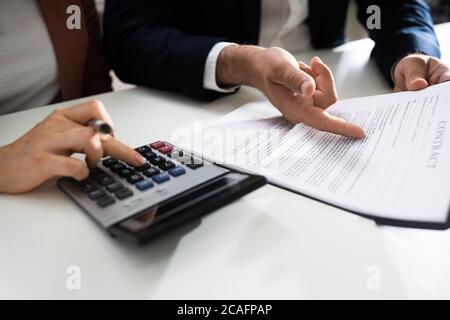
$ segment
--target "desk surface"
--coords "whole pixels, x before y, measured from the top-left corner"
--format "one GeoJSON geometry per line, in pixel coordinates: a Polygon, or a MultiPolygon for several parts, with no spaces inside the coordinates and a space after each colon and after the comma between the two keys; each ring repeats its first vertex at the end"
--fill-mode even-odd
{"type": "MultiPolygon", "coordinates": [[[[450,298],[450,231],[436,231],[379,227],[371,221],[332,207],[269,185],[204,218],[201,222],[187,226],[144,247],[138,248],[111,238],[71,202],[50,182],[32,193],[21,195],[0,195],[0,298],[138,298],[146,299],[169,298],[401,298],[450,298]],[[81,290],[68,290],[66,283],[68,278],[67,267],[78,265],[81,271],[81,290]]],[[[142,88],[137,88],[98,96],[106,105],[114,121],[119,138],[134,147],[158,139],[170,139],[173,131],[194,121],[209,121],[217,119],[247,102],[263,99],[254,89],[244,88],[237,94],[211,103],[201,103],[179,96],[142,88]]],[[[298,57],[307,60],[315,53],[333,68],[340,98],[345,98],[383,93],[389,90],[368,59],[373,44],[369,39],[349,43],[332,51],[308,52],[298,57]]],[[[49,106],[0,117],[0,145],[13,141],[57,106],[49,106]]],[[[437,27],[446,62],[450,63],[450,42],[445,34],[450,32],[450,23],[437,27]]]]}

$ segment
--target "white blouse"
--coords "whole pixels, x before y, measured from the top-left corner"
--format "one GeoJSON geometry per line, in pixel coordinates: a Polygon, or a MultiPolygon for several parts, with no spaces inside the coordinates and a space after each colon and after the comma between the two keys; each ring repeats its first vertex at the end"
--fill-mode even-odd
{"type": "Polygon", "coordinates": [[[0,114],[6,114],[48,104],[57,96],[59,90],[57,61],[49,34],[39,6],[35,0],[0,0],[0,114]]]}

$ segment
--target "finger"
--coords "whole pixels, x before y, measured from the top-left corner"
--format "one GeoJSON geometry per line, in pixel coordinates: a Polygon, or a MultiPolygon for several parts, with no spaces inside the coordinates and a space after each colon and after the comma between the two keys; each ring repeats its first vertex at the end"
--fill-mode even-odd
{"type": "Polygon", "coordinates": [[[316,80],[316,84],[318,88],[322,91],[335,94],[336,92],[335,84],[334,79],[332,72],[328,66],[322,62],[322,60],[318,57],[314,57],[311,61],[311,68],[316,75],[317,75],[316,80]]]}
{"type": "Polygon", "coordinates": [[[63,152],[69,155],[75,152],[79,152],[86,155],[86,160],[89,166],[90,167],[94,167],[103,156],[104,153],[102,143],[100,139],[101,135],[95,132],[95,130],[89,127],[79,126],[78,127],[58,133],[52,136],[50,148],[51,147],[53,151],[59,152],[63,152]]]}
{"type": "Polygon", "coordinates": [[[328,132],[348,137],[360,139],[364,138],[365,136],[363,129],[343,119],[339,118],[333,116],[321,109],[316,107],[309,107],[308,113],[303,120],[303,123],[319,130],[328,132]]]}
{"type": "Polygon", "coordinates": [[[103,147],[104,153],[111,156],[116,159],[121,160],[133,166],[140,166],[146,163],[146,159],[133,149],[122,143],[109,135],[102,135],[101,139],[103,147]]]}
{"type": "Polygon", "coordinates": [[[316,92],[313,97],[314,99],[314,106],[318,107],[324,110],[328,108],[337,102],[337,96],[335,92],[331,92],[331,93],[318,90],[316,90],[316,92]]]}
{"type": "Polygon", "coordinates": [[[98,161],[102,158],[103,158],[104,152],[102,144],[100,137],[100,134],[95,134],[86,145],[84,149],[83,150],[86,155],[86,161],[88,165],[90,168],[95,167],[98,161]]]}
{"type": "Polygon", "coordinates": [[[56,110],[53,112],[46,118],[40,122],[38,124],[36,127],[41,127],[44,131],[48,133],[51,132],[61,132],[69,130],[75,128],[80,127],[80,124],[70,120],[64,116],[61,112],[60,112],[56,110]]]}
{"type": "Polygon", "coordinates": [[[398,73],[395,78],[396,79],[393,91],[395,92],[399,92],[407,90],[405,81],[406,83],[405,77],[402,73],[398,73]]]}
{"type": "Polygon", "coordinates": [[[79,181],[86,179],[89,175],[89,170],[83,162],[82,160],[66,156],[56,155],[49,155],[47,160],[40,169],[47,172],[50,178],[60,176],[71,177],[79,181]]]}
{"type": "Polygon", "coordinates": [[[302,62],[299,62],[299,66],[302,71],[305,72],[310,75],[314,80],[317,76],[312,69],[311,66],[309,66],[306,64],[302,62]]]}
{"type": "Polygon", "coordinates": [[[60,119],[58,123],[54,123],[52,130],[52,131],[57,132],[63,132],[72,129],[83,127],[83,126],[61,115],[57,115],[60,119]]]}
{"type": "Polygon", "coordinates": [[[89,120],[93,119],[102,120],[109,124],[112,128],[113,123],[104,106],[103,103],[97,100],[93,100],[88,102],[77,105],[65,109],[57,110],[62,114],[69,119],[73,121],[82,125],[85,125],[89,120]]]}
{"type": "Polygon", "coordinates": [[[407,60],[407,63],[404,67],[404,71],[405,83],[406,89],[410,91],[414,91],[422,89],[427,87],[428,83],[426,79],[427,78],[428,62],[422,58],[417,57],[407,60]]]}
{"type": "Polygon", "coordinates": [[[52,151],[57,152],[83,152],[88,144],[90,143],[96,134],[97,134],[93,128],[81,126],[76,128],[57,133],[51,136],[49,148],[50,147],[52,151]]]}
{"type": "Polygon", "coordinates": [[[334,79],[331,71],[318,57],[314,57],[311,61],[312,65],[311,66],[312,71],[316,74],[316,83],[317,89],[314,95],[314,105],[323,109],[327,108],[334,104],[337,100],[337,91],[335,85],[334,79]]]}
{"type": "Polygon", "coordinates": [[[399,86],[395,85],[397,86],[394,86],[393,92],[397,93],[405,90],[403,89],[399,86]]]}
{"type": "Polygon", "coordinates": [[[314,79],[307,73],[301,70],[300,68],[290,64],[288,64],[283,72],[277,82],[282,85],[289,89],[295,93],[300,94],[306,96],[312,96],[316,88],[314,79]]]}
{"type": "Polygon", "coordinates": [[[450,81],[450,71],[448,67],[444,65],[440,65],[439,67],[434,70],[431,71],[432,74],[429,80],[430,85],[433,85],[441,83],[448,81],[450,81]]]}
{"type": "Polygon", "coordinates": [[[450,81],[450,71],[445,72],[447,73],[442,74],[440,78],[438,83],[442,83],[445,82],[450,81]]]}

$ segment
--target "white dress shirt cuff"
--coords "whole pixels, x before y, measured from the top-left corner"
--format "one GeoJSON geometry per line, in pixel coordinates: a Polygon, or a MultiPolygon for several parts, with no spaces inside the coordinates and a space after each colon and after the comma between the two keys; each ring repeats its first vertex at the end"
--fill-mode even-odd
{"type": "Polygon", "coordinates": [[[216,79],[216,74],[217,62],[220,54],[223,49],[227,47],[232,45],[236,45],[235,43],[225,42],[219,42],[213,46],[207,57],[205,65],[203,81],[203,85],[204,89],[211,90],[219,92],[228,93],[234,92],[239,86],[234,87],[222,88],[218,86],[216,79]]]}

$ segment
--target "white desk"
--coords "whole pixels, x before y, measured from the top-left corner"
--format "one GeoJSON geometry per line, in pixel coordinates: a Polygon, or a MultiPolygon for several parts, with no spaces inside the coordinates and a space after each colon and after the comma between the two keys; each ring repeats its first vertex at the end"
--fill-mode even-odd
{"type": "MultiPolygon", "coordinates": [[[[60,192],[52,181],[32,193],[14,196],[0,194],[0,298],[216,298],[419,298],[450,297],[450,231],[434,231],[377,227],[373,222],[272,186],[266,186],[205,218],[198,224],[188,226],[139,249],[111,238],[60,192]],[[81,290],[69,290],[66,286],[66,267],[77,264],[81,269],[81,290]],[[378,273],[380,277],[379,285],[371,281],[378,273]]],[[[209,121],[221,117],[244,103],[263,98],[254,90],[246,88],[235,95],[207,104],[143,88],[138,88],[99,96],[114,119],[119,138],[134,147],[158,139],[169,139],[173,130],[197,120],[209,121]]],[[[317,53],[334,69],[341,98],[382,93],[388,89],[368,59],[372,43],[367,39],[345,45],[333,51],[324,51],[301,55],[304,60],[317,53]]],[[[13,141],[50,112],[55,105],[0,117],[0,145],[13,141]]],[[[437,27],[442,43],[450,30],[450,23],[437,27]]],[[[447,36],[443,48],[446,61],[450,63],[450,43],[447,36]]]]}

